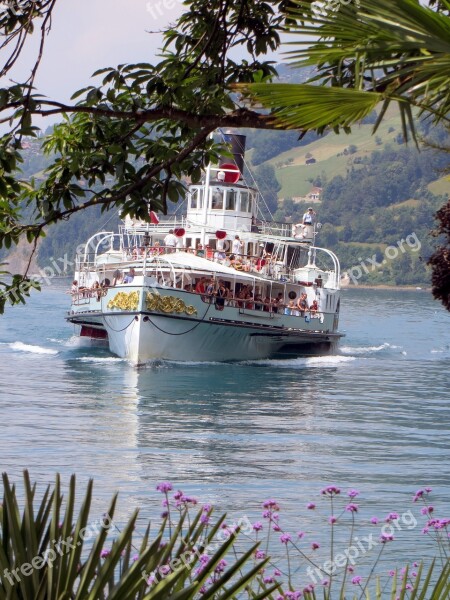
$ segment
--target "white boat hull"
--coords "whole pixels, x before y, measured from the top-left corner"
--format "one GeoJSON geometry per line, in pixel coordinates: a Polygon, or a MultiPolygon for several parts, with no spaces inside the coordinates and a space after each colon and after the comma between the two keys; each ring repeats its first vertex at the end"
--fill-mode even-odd
{"type": "Polygon", "coordinates": [[[158,294],[161,299],[169,297],[195,309],[195,314],[190,315],[178,312],[165,313],[149,309],[145,302],[147,293],[155,293],[155,288],[134,288],[139,292],[140,304],[135,310],[108,309],[108,302],[118,290],[109,290],[107,297],[89,304],[89,311],[82,307],[72,310],[68,318],[71,322],[99,330],[107,335],[110,351],[136,365],[155,360],[190,361],[231,361],[254,360],[273,357],[281,351],[301,355],[326,352],[334,349],[340,335],[332,331],[337,324],[332,314],[319,316],[313,319],[275,314],[243,308],[226,306],[221,310],[198,295],[171,289],[159,289],[158,294]]]}

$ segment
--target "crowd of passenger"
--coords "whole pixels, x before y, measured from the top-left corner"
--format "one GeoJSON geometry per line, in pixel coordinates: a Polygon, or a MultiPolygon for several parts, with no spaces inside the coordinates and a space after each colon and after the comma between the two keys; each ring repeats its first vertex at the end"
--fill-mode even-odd
{"type": "Polygon", "coordinates": [[[216,240],[216,247],[214,248],[199,243],[194,246],[183,246],[184,242],[182,237],[177,237],[171,229],[162,242],[156,241],[150,246],[136,246],[127,250],[127,258],[130,260],[137,260],[146,256],[155,256],[173,253],[179,251],[183,251],[196,256],[209,259],[239,271],[248,272],[262,272],[268,276],[272,276],[276,258],[272,254],[265,249],[265,244],[260,244],[260,255],[256,256],[248,256],[244,254],[244,243],[237,234],[230,245],[230,251],[225,251],[225,241],[220,239],[216,240]]]}
{"type": "MultiPolygon", "coordinates": [[[[255,293],[250,285],[240,283],[235,292],[221,279],[216,280],[205,276],[198,279],[195,284],[186,284],[183,289],[188,292],[200,294],[205,302],[214,302],[217,308],[222,309],[226,306],[304,317],[307,313],[312,316],[317,315],[319,308],[316,299],[308,306],[308,299],[305,291],[299,297],[290,299],[286,301],[282,292],[275,297],[263,296],[259,293],[255,293]]],[[[77,300],[84,298],[95,298],[99,301],[106,293],[107,288],[124,283],[132,283],[136,275],[134,267],[125,274],[118,270],[114,271],[112,284],[109,277],[100,282],[95,281],[91,287],[81,286],[77,280],[73,281],[70,292],[77,300]]],[[[180,283],[177,287],[181,287],[180,283]]]]}
{"type": "Polygon", "coordinates": [[[210,302],[214,301],[216,306],[220,308],[226,306],[290,315],[295,316],[304,316],[308,314],[315,317],[319,310],[317,299],[308,305],[307,293],[303,292],[297,299],[292,299],[285,301],[282,291],[275,297],[263,296],[259,293],[255,293],[250,285],[242,285],[237,289],[235,293],[226,284],[222,279],[216,280],[202,276],[193,287],[191,283],[184,286],[184,291],[193,292],[202,295],[204,301],[210,302]]]}

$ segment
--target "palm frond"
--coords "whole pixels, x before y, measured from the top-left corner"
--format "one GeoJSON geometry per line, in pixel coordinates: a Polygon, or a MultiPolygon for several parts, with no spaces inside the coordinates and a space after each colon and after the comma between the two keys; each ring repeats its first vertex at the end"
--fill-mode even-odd
{"type": "Polygon", "coordinates": [[[286,129],[297,129],[305,131],[313,129],[322,132],[327,126],[338,130],[342,128],[346,129],[353,123],[367,116],[384,97],[379,93],[373,92],[363,92],[342,88],[334,88],[303,84],[243,84],[235,86],[239,91],[267,108],[271,109],[275,126],[286,129]]]}
{"type": "Polygon", "coordinates": [[[312,3],[301,0],[293,0],[289,10],[290,22],[297,23],[289,30],[301,38],[288,43],[296,48],[287,53],[293,64],[298,67],[315,65],[317,73],[304,85],[252,84],[240,87],[248,102],[271,109],[275,124],[281,128],[315,129],[320,133],[327,127],[346,129],[371,111],[381,99],[385,102],[384,111],[391,102],[397,102],[401,113],[404,138],[408,140],[408,131],[414,133],[415,128],[411,108],[417,107],[417,115],[429,114],[434,122],[449,121],[450,107],[450,17],[444,12],[436,11],[414,0],[356,0],[350,3],[323,3],[320,10],[312,3]]]}

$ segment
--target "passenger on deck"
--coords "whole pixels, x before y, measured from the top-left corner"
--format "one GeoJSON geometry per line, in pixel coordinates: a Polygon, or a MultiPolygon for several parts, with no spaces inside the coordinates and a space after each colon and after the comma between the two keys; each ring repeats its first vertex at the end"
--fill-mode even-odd
{"type": "Polygon", "coordinates": [[[206,288],[206,295],[211,297],[215,295],[215,284],[214,279],[210,279],[206,288]]]}
{"type": "Polygon", "coordinates": [[[78,281],[76,280],[75,279],[72,283],[71,289],[71,293],[74,294],[78,294],[79,290],[78,281]]]}
{"type": "Polygon", "coordinates": [[[235,238],[232,243],[232,250],[233,254],[237,255],[241,255],[242,253],[243,247],[244,245],[242,241],[240,240],[239,235],[235,235],[235,238]]]}
{"type": "Polygon", "coordinates": [[[163,253],[164,251],[162,247],[161,249],[160,243],[159,241],[155,241],[154,246],[153,245],[150,249],[150,254],[153,255],[158,255],[163,253]]]}
{"type": "Polygon", "coordinates": [[[296,309],[294,300],[290,300],[287,306],[285,307],[284,312],[285,314],[289,315],[293,315],[297,312],[296,309]]]}
{"type": "Polygon", "coordinates": [[[256,294],[258,295],[255,295],[255,310],[262,310],[263,308],[263,302],[262,297],[260,294],[256,294]]]}
{"type": "Polygon", "coordinates": [[[314,315],[316,314],[319,309],[317,300],[314,300],[310,307],[311,314],[314,315]]]}
{"type": "Polygon", "coordinates": [[[300,316],[304,316],[305,311],[308,309],[307,296],[307,295],[304,291],[300,296],[297,303],[297,306],[300,312],[300,316]]]}
{"type": "Polygon", "coordinates": [[[316,213],[311,206],[310,208],[309,206],[308,211],[304,213],[303,218],[303,225],[312,225],[315,223],[316,213]]]}
{"type": "Polygon", "coordinates": [[[227,298],[228,292],[228,291],[223,281],[219,281],[219,285],[216,294],[216,305],[221,311],[225,305],[225,299],[227,298]]]}
{"type": "Polygon", "coordinates": [[[281,291],[274,300],[274,312],[279,313],[283,313],[284,303],[283,294],[281,291]]]}
{"type": "Polygon", "coordinates": [[[122,273],[118,270],[115,270],[113,274],[113,280],[112,285],[113,287],[121,283],[122,283],[123,277],[122,273]]]}
{"type": "Polygon", "coordinates": [[[99,282],[97,281],[92,285],[91,290],[91,296],[95,296],[96,297],[98,301],[100,301],[102,293],[102,289],[99,282]]]}
{"type": "Polygon", "coordinates": [[[205,251],[202,244],[198,244],[197,251],[197,256],[201,257],[205,257],[205,251]]]}
{"type": "Polygon", "coordinates": [[[133,282],[135,275],[135,270],[134,268],[130,268],[129,274],[125,275],[123,282],[124,284],[131,283],[133,282]]]}
{"type": "Polygon", "coordinates": [[[165,236],[164,241],[164,246],[166,247],[166,251],[167,253],[171,253],[175,251],[175,248],[177,244],[177,238],[174,234],[174,230],[170,229],[168,234],[165,236]]]}
{"type": "Polygon", "coordinates": [[[224,248],[224,240],[222,239],[218,239],[217,242],[216,247],[216,251],[214,254],[214,260],[218,262],[223,262],[226,258],[226,256],[224,248]]]}
{"type": "Polygon", "coordinates": [[[206,291],[206,278],[204,277],[202,277],[197,283],[195,287],[195,292],[199,294],[204,294],[206,291]]]}

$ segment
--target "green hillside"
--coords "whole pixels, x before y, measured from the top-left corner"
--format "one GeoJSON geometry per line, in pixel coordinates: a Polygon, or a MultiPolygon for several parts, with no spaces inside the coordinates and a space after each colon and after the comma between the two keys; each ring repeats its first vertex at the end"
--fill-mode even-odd
{"type": "MultiPolygon", "coordinates": [[[[376,135],[372,135],[373,124],[363,124],[353,129],[350,135],[331,133],[302,147],[290,149],[266,162],[274,166],[277,178],[281,186],[278,198],[289,198],[307,195],[311,188],[311,180],[325,174],[327,181],[338,175],[345,176],[347,170],[353,167],[358,168],[358,164],[361,159],[370,156],[372,152],[383,148],[388,144],[397,144],[397,139],[401,130],[401,123],[399,115],[392,109],[380,126],[376,135]],[[317,162],[313,164],[305,164],[307,154],[312,156],[317,162]],[[356,147],[356,152],[347,155],[343,153],[352,145],[356,147]]],[[[447,191],[450,191],[450,182],[447,191]]]]}
{"type": "MultiPolygon", "coordinates": [[[[380,260],[388,246],[395,246],[401,239],[420,240],[420,253],[412,252],[380,270],[363,274],[361,283],[428,285],[430,272],[426,265],[427,258],[431,255],[435,241],[428,233],[433,226],[433,215],[450,194],[450,178],[443,176],[449,162],[448,154],[424,148],[420,153],[411,141],[407,146],[403,143],[400,118],[393,108],[387,114],[376,134],[371,135],[377,116],[375,112],[348,135],[330,133],[321,138],[312,132],[300,140],[296,132],[254,130],[240,131],[248,135],[246,159],[275,221],[299,222],[307,204],[297,199],[301,196],[306,196],[314,185],[322,187],[321,201],[316,206],[319,218],[323,225],[317,243],[338,253],[343,271],[351,269],[365,258],[376,255],[380,260]],[[313,158],[314,164],[304,164],[313,158]]],[[[44,267],[53,257],[70,256],[74,248],[110,220],[107,229],[114,229],[118,222],[117,213],[102,214],[96,209],[78,213],[68,221],[49,228],[39,247],[39,263],[44,267]]],[[[40,139],[29,142],[21,175],[27,178],[41,176],[49,160],[40,150],[40,139]]],[[[439,146],[445,145],[447,132],[436,129],[430,132],[421,124],[421,135],[433,136],[433,142],[439,146]]]]}

